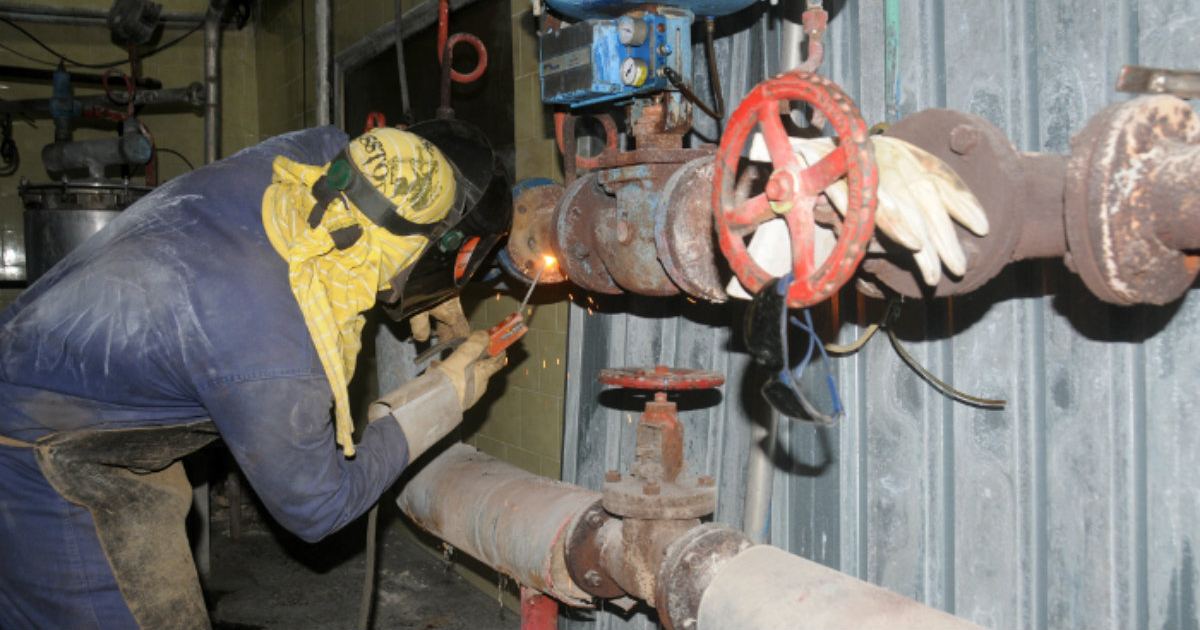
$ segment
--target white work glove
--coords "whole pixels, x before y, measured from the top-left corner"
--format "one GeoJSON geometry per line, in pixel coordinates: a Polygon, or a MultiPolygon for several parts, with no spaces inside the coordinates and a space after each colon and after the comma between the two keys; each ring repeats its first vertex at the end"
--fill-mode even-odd
{"type": "Polygon", "coordinates": [[[415,459],[447,435],[461,423],[463,412],[479,400],[486,388],[488,378],[504,366],[504,352],[493,358],[485,355],[489,340],[487,331],[476,331],[443,362],[434,366],[425,374],[396,389],[372,403],[369,409],[369,418],[374,421],[389,417],[399,424],[407,442],[409,461],[415,459]]]}
{"type": "Polygon", "coordinates": [[[419,312],[410,317],[409,321],[414,340],[421,342],[428,341],[432,332],[431,325],[431,317],[436,321],[438,338],[442,341],[448,341],[454,339],[467,337],[470,333],[470,327],[458,297],[457,296],[424,311],[419,312]]]}
{"type": "Polygon", "coordinates": [[[461,345],[444,361],[431,368],[442,372],[453,384],[462,408],[465,411],[477,402],[486,389],[488,379],[504,365],[505,353],[501,353],[494,357],[489,357],[485,354],[490,342],[487,331],[474,331],[468,336],[466,341],[461,345]]]}
{"type": "MultiPolygon", "coordinates": [[[[954,171],[937,157],[905,141],[885,136],[873,136],[872,141],[879,173],[878,200],[876,227],[893,241],[911,251],[927,286],[934,286],[940,282],[942,265],[955,276],[962,276],[966,270],[966,259],[950,219],[956,220],[974,234],[982,236],[988,233],[987,217],[978,201],[954,171]]],[[[772,275],[782,275],[791,269],[790,242],[784,221],[780,218],[760,225],[747,248],[751,256],[772,275]]],[[[793,149],[804,166],[814,164],[835,148],[832,138],[805,139],[790,138],[793,149]]],[[[843,216],[848,203],[848,184],[842,177],[824,191],[831,205],[843,216]]],[[[835,241],[830,230],[817,225],[814,260],[821,261],[827,257],[835,241]]],[[[750,155],[752,161],[771,162],[760,134],[756,134],[752,140],[750,155]]],[[[732,296],[746,299],[748,295],[735,278],[726,290],[732,296]]]]}

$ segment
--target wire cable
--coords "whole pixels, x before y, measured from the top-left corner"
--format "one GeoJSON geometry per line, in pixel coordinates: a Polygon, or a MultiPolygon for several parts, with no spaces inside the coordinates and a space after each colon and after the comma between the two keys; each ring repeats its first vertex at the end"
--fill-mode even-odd
{"type": "Polygon", "coordinates": [[[172,149],[166,148],[156,147],[154,152],[168,153],[174,155],[180,159],[188,166],[189,170],[195,170],[195,168],[191,161],[186,158],[183,154],[178,151],[172,149]]]}
{"type": "MultiPolygon", "coordinates": [[[[0,22],[4,23],[17,30],[37,45],[64,62],[68,64],[84,68],[100,69],[124,64],[129,62],[128,58],[105,63],[82,63],[56,51],[30,32],[8,18],[0,18],[0,22]]],[[[177,44],[200,29],[203,25],[203,20],[194,27],[178,37],[145,53],[141,54],[141,58],[145,58],[167,49],[177,44]]]]}
{"type": "Polygon", "coordinates": [[[888,325],[887,332],[892,345],[905,363],[922,377],[946,395],[959,401],[987,407],[1004,408],[1008,401],[1000,399],[987,399],[969,395],[940,380],[917,362],[901,345],[892,327],[888,325]]]}
{"type": "Polygon", "coordinates": [[[4,44],[0,44],[0,48],[29,61],[54,67],[58,67],[58,62],[48,61],[33,57],[20,52],[4,44]]]}

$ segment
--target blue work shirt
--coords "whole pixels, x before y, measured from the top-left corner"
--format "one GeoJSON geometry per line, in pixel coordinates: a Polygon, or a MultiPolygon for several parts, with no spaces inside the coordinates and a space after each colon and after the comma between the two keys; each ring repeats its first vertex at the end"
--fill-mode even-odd
{"type": "Polygon", "coordinates": [[[166,426],[211,418],[253,488],[277,522],[309,542],[323,538],[364,513],[405,468],[409,456],[403,433],[395,422],[373,423],[365,429],[354,458],[347,459],[335,442],[331,418],[332,392],[289,284],[286,261],[271,247],[262,224],[261,198],[272,177],[272,162],[279,154],[304,164],[324,165],[349,142],[344,132],[327,127],[286,134],[174,179],[132,205],[37,281],[0,318],[0,434],[30,443],[52,432],[166,426]]]}

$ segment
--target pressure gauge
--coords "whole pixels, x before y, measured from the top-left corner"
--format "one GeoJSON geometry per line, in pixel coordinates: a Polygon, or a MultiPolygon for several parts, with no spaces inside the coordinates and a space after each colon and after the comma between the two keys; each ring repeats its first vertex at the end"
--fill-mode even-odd
{"type": "Polygon", "coordinates": [[[645,21],[629,16],[622,16],[618,21],[617,25],[619,42],[623,45],[635,47],[642,45],[646,41],[648,34],[648,27],[645,21]]]}
{"type": "Polygon", "coordinates": [[[621,78],[624,84],[631,87],[641,87],[645,82],[648,77],[649,71],[647,61],[633,57],[629,57],[622,62],[621,69],[621,78]]]}

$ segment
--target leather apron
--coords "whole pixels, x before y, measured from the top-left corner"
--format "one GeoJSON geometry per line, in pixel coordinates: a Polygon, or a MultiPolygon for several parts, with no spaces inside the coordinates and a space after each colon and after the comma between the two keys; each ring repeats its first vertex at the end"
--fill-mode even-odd
{"type": "Polygon", "coordinates": [[[100,543],[134,619],[143,628],[210,628],[210,624],[184,523],[192,502],[192,490],[180,459],[220,438],[211,420],[182,425],[112,430],[87,430],[58,432],[43,437],[32,444],[0,436],[0,444],[32,448],[44,477],[62,497],[91,511],[100,543]]]}

